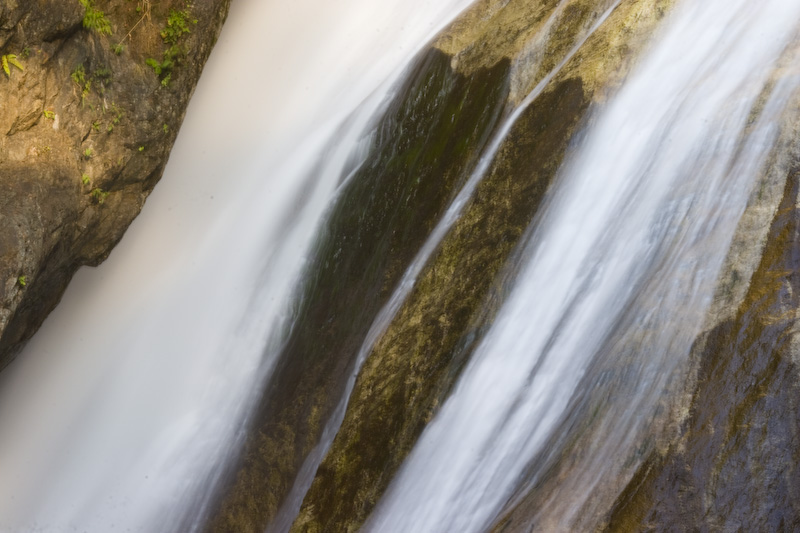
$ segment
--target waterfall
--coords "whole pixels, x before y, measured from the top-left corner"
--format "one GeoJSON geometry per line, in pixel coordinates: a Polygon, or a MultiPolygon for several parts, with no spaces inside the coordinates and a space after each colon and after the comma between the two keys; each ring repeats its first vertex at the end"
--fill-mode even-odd
{"type": "Polygon", "coordinates": [[[470,2],[463,0],[428,1],[356,0],[333,3],[312,0],[278,3],[241,0],[234,2],[226,25],[196,91],[161,184],[155,189],[142,213],[103,266],[79,271],[60,305],[16,361],[0,377],[0,531],[172,531],[197,529],[226,459],[237,453],[247,415],[272,367],[285,325],[288,303],[319,222],[345,176],[363,155],[365,132],[415,53],[470,2]]]}
{"type": "MultiPolygon", "coordinates": [[[[386,304],[380,309],[372,323],[356,356],[354,368],[333,414],[328,421],[319,442],[306,459],[287,499],[277,517],[268,529],[268,533],[288,531],[298,512],[319,466],[332,444],[344,419],[349,401],[358,375],[370,352],[392,322],[413,289],[418,277],[447,234],[457,221],[481,180],[485,175],[513,125],[527,108],[545,89],[587,40],[603,23],[619,4],[618,0],[610,5],[586,32],[578,36],[575,44],[554,68],[540,80],[533,89],[503,122],[481,156],[475,168],[408,267],[386,304]]],[[[546,24],[549,29],[568,2],[562,0],[546,24]]]]}
{"type": "MultiPolygon", "coordinates": [[[[236,0],[191,103],[163,179],[118,247],[100,268],[79,270],[61,303],[18,358],[0,376],[0,532],[129,531],[199,531],[204,528],[221,484],[245,443],[249,423],[282,353],[321,226],[368,155],[377,124],[417,53],[473,0],[368,0],[267,2],[236,0]]],[[[800,95],[800,74],[782,67],[800,42],[800,3],[796,0],[680,0],[622,86],[591,111],[535,217],[489,297],[501,305],[455,382],[366,521],[363,530],[381,532],[477,532],[490,530],[525,503],[533,531],[591,530],[609,507],[608,479],[624,484],[641,463],[647,438],[663,420],[666,398],[686,374],[692,347],[704,327],[736,227],[776,145],[786,107],[800,95]]],[[[367,320],[347,357],[353,356],[320,426],[320,440],[305,460],[268,531],[289,531],[342,425],[361,369],[410,297],[420,276],[460,220],[520,118],[580,54],[624,0],[600,0],[575,35],[560,34],[561,21],[580,16],[578,2],[556,0],[510,74],[508,107],[487,132],[461,181],[411,250],[367,320]],[[569,39],[557,56],[543,60],[550,39],[569,39]],[[541,67],[540,78],[529,80],[528,74],[541,67]]],[[[502,10],[510,1],[498,0],[491,9],[502,10]]]]}
{"type": "Polygon", "coordinates": [[[775,65],[797,37],[800,5],[793,0],[766,0],[757,4],[741,0],[682,1],[637,69],[596,118],[563,170],[517,256],[519,264],[509,270],[509,295],[450,396],[424,432],[364,528],[370,531],[485,531],[541,477],[560,449],[552,444],[588,422],[599,430],[552,493],[545,496],[531,528],[548,531],[578,530],[581,518],[595,514],[594,490],[604,477],[619,474],[623,461],[636,461],[637,440],[652,421],[663,392],[682,368],[712,300],[714,288],[737,223],[776,138],[781,113],[800,86],[798,75],[778,73],[775,65]],[[569,418],[583,394],[605,399],[594,409],[589,422],[569,418]],[[589,372],[597,366],[607,372],[589,372]]]}

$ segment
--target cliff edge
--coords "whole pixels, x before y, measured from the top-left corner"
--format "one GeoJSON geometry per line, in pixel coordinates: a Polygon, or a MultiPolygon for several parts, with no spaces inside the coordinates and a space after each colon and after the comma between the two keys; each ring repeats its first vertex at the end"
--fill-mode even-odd
{"type": "Polygon", "coordinates": [[[230,0],[166,0],[157,3],[146,0],[3,0],[0,4],[0,98],[3,104],[0,120],[0,369],[6,366],[54,308],[75,271],[82,265],[97,265],[105,259],[139,211],[162,174],[190,98],[228,12],[230,0]]]}

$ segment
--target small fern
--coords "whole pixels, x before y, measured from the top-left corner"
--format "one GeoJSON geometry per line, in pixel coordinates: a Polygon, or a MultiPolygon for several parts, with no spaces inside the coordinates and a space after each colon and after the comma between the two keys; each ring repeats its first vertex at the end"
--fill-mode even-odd
{"type": "Polygon", "coordinates": [[[106,17],[103,11],[95,9],[93,5],[93,0],[79,0],[80,4],[85,8],[83,23],[84,28],[95,31],[101,35],[111,35],[113,32],[110,22],[106,17]]]}
{"type": "Polygon", "coordinates": [[[9,64],[17,67],[20,71],[24,71],[23,65],[17,60],[17,56],[14,54],[8,54],[1,57],[0,60],[2,64],[3,71],[5,72],[6,76],[10,78],[11,73],[9,64]]]}
{"type": "Polygon", "coordinates": [[[90,195],[95,202],[102,205],[107,197],[110,193],[99,188],[95,188],[91,190],[90,195]]]}
{"type": "Polygon", "coordinates": [[[170,83],[173,69],[181,64],[187,52],[186,47],[182,42],[185,35],[191,33],[190,24],[197,24],[197,19],[190,20],[191,3],[187,3],[184,10],[177,10],[171,9],[167,18],[165,27],[160,33],[163,43],[169,47],[163,53],[163,61],[152,58],[146,59],[146,64],[153,68],[161,83],[162,87],[168,87],[170,83]]]}
{"type": "Polygon", "coordinates": [[[81,106],[83,107],[86,99],[90,94],[92,83],[91,79],[87,80],[86,77],[86,73],[83,65],[81,64],[71,73],[71,78],[81,90],[81,106]]]}
{"type": "Polygon", "coordinates": [[[160,35],[166,44],[176,44],[184,34],[191,33],[188,23],[189,11],[185,10],[177,11],[171,8],[167,19],[166,26],[160,35]]]}

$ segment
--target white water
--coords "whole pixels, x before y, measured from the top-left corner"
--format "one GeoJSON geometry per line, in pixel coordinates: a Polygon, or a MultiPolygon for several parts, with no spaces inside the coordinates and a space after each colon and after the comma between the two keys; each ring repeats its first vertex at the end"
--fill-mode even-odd
{"type": "Polygon", "coordinates": [[[187,511],[198,516],[221,463],[239,444],[241,424],[274,360],[288,298],[325,207],[330,203],[354,150],[358,151],[365,128],[416,51],[463,8],[470,0],[414,1],[368,0],[270,2],[234,0],[231,13],[191,104],[163,180],[106,264],[79,272],[60,305],[14,364],[0,375],[0,531],[172,531],[198,525],[180,522],[187,511]]]}
{"type": "Polygon", "coordinates": [[[653,49],[594,124],[572,162],[564,170],[521,254],[523,263],[509,297],[464,372],[453,393],[422,436],[365,527],[368,531],[467,532],[487,530],[519,488],[520,476],[539,454],[565,415],[588,366],[600,355],[619,352],[633,359],[627,375],[637,380],[633,396],[611,399],[600,415],[604,441],[594,443],[543,506],[536,524],[541,531],[572,530],[582,513],[590,513],[592,491],[604,475],[614,474],[651,418],[666,381],[684,361],[703,320],[732,234],[778,131],[778,118],[800,82],[796,74],[777,80],[761,113],[752,124],[748,122],[782,52],[796,38],[800,23],[800,4],[794,0],[684,0],[653,49]],[[631,354],[614,344],[628,332],[639,333],[639,350],[631,354]]]}
{"type": "MultiPolygon", "coordinates": [[[[354,367],[335,410],[326,424],[319,442],[304,461],[290,491],[277,516],[268,529],[268,533],[277,533],[289,530],[301,507],[303,500],[313,481],[319,466],[332,445],[344,419],[349,401],[361,368],[375,345],[394,319],[416,283],[418,277],[447,234],[458,220],[477,187],[488,171],[493,160],[513,126],[523,113],[538,97],[588,39],[602,24],[620,2],[616,0],[599,16],[597,21],[583,33],[576,37],[577,41],[560,62],[548,73],[541,80],[501,124],[484,151],[473,171],[406,270],[391,296],[375,317],[356,356],[354,367]]],[[[567,0],[562,0],[556,8],[545,25],[548,32],[567,4],[567,0]]]]}

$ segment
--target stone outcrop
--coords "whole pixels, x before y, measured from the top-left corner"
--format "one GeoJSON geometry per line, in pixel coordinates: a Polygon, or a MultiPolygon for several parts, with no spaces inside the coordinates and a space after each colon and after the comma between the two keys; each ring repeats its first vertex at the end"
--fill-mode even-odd
{"type": "Polygon", "coordinates": [[[279,367],[271,379],[242,457],[223,494],[211,531],[261,531],[274,519],[303,462],[321,438],[324,426],[337,406],[368,328],[452,197],[474,169],[477,156],[515,106],[535,89],[541,93],[514,125],[465,211],[420,275],[417,284],[382,338],[371,350],[357,378],[344,421],[308,492],[292,531],[354,531],[363,523],[458,375],[481,332],[493,319],[493,296],[502,286],[503,267],[529,224],[581,127],[591,120],[591,105],[601,103],[617,87],[672,2],[664,0],[623,1],[595,33],[589,31],[613,2],[580,1],[536,3],[513,1],[479,1],[419,57],[406,85],[379,126],[376,140],[364,169],[355,175],[329,218],[317,255],[309,265],[307,286],[279,367]]]}
{"type": "Polygon", "coordinates": [[[0,98],[3,104],[0,116],[0,368],[6,366],[55,306],[76,269],[82,265],[97,265],[105,258],[143,206],[144,201],[161,176],[192,92],[227,14],[230,0],[166,0],[161,2],[121,0],[5,0],[0,3],[0,55],[5,57],[7,71],[0,73],[0,98]]]}
{"type": "Polygon", "coordinates": [[[694,530],[723,531],[794,531],[800,528],[800,461],[797,444],[800,438],[800,339],[798,335],[800,230],[800,103],[796,98],[785,117],[781,143],[741,222],[723,274],[705,332],[696,341],[692,356],[691,378],[682,391],[674,427],[658,446],[651,448],[604,522],[607,531],[694,530]]]}

